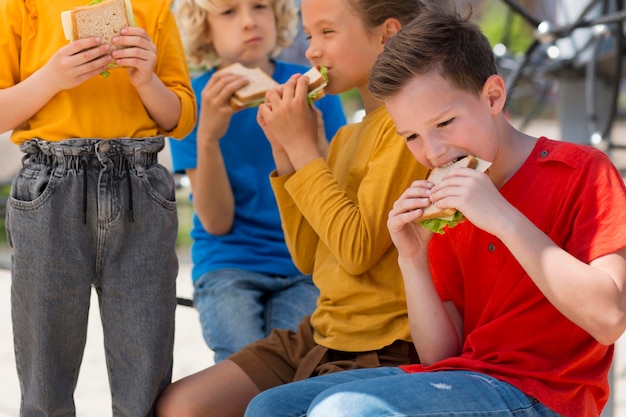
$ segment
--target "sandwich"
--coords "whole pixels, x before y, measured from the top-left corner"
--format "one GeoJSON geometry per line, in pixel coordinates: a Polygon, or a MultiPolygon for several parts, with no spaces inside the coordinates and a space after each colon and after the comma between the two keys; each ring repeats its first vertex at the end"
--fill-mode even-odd
{"type": "MultiPolygon", "coordinates": [[[[248,68],[238,62],[225,67],[219,71],[223,71],[247,76],[249,83],[240,89],[236,91],[230,99],[231,106],[236,111],[246,108],[251,108],[260,105],[264,100],[267,91],[280,85],[259,68],[248,68]]],[[[325,96],[324,89],[328,82],[325,67],[318,68],[313,67],[304,74],[309,78],[309,88],[308,101],[311,103],[325,96]]]]}
{"type": "MultiPolygon", "coordinates": [[[[461,212],[453,208],[439,208],[432,204],[424,209],[422,216],[415,220],[417,223],[436,233],[443,234],[445,227],[451,228],[455,226],[464,219],[461,212]]],[[[471,154],[443,167],[436,168],[430,171],[426,179],[436,185],[440,183],[447,174],[457,168],[464,167],[474,169],[484,173],[492,163],[479,159],[471,154]]]]}
{"type": "Polygon", "coordinates": [[[246,76],[250,80],[248,84],[236,91],[230,99],[230,104],[235,111],[255,107],[263,103],[265,97],[265,93],[272,88],[276,87],[280,85],[260,68],[250,68],[246,67],[240,63],[236,62],[218,71],[227,72],[246,76]]]}
{"type": "Polygon", "coordinates": [[[327,68],[322,66],[318,69],[317,67],[313,67],[307,71],[304,75],[309,78],[309,89],[308,98],[309,104],[312,104],[313,102],[322,98],[325,96],[325,87],[327,86],[328,82],[327,68]]]}
{"type": "MultiPolygon", "coordinates": [[[[65,36],[70,41],[90,37],[99,37],[103,43],[111,45],[111,50],[119,49],[122,46],[112,44],[112,38],[120,34],[120,30],[125,27],[134,26],[134,17],[130,0],[93,0],[85,6],[78,7],[61,13],[62,24],[65,36]]],[[[109,68],[113,68],[117,67],[117,63],[113,62],[109,64],[109,68]]],[[[107,76],[108,72],[101,74],[107,76]]]]}

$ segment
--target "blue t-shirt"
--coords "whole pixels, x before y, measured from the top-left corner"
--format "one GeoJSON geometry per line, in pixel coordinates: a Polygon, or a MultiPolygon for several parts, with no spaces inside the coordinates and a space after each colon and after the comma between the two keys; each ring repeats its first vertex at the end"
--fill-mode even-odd
{"type": "MultiPolygon", "coordinates": [[[[193,220],[191,256],[193,261],[192,276],[193,280],[210,271],[225,268],[234,268],[281,276],[291,276],[299,273],[292,261],[284,240],[278,208],[269,181],[269,175],[275,168],[270,145],[256,119],[257,108],[240,110],[233,115],[227,133],[219,142],[235,200],[235,216],[231,233],[219,237],[206,232],[195,213],[193,220]]],[[[196,141],[197,127],[183,140],[169,140],[174,172],[180,172],[196,168],[197,154],[196,141]]],[[[314,103],[322,111],[327,138],[332,138],[338,129],[347,122],[339,97],[329,95],[314,103]]],[[[307,68],[300,65],[277,61],[273,78],[279,83],[285,83],[293,73],[305,73],[307,68]]],[[[198,99],[215,70],[211,70],[195,78],[191,84],[198,99]]]]}

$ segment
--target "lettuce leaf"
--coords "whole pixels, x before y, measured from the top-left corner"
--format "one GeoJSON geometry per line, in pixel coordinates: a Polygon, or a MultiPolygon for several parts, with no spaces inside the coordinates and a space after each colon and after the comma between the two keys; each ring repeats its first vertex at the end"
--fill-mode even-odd
{"type": "Polygon", "coordinates": [[[455,226],[459,223],[463,221],[464,217],[461,212],[457,211],[456,212],[451,219],[432,219],[426,220],[422,222],[417,222],[422,226],[430,230],[435,233],[444,234],[445,227],[451,228],[455,226]]]}

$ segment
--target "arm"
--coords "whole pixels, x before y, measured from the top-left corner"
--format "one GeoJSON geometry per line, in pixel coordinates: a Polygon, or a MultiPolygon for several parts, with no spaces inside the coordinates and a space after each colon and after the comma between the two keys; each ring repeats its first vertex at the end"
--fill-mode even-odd
{"type": "MultiPolygon", "coordinates": [[[[626,252],[624,248],[597,258],[587,263],[580,260],[560,247],[502,196],[486,175],[470,170],[456,170],[446,181],[447,185],[441,184],[432,189],[432,199],[447,207],[456,207],[476,226],[498,237],[507,247],[550,302],[563,314],[594,337],[599,343],[613,344],[621,335],[626,327],[626,252]]],[[[596,198],[595,194],[591,193],[585,198],[596,198]]],[[[596,173],[599,177],[605,173],[596,173]]]]}
{"type": "Polygon", "coordinates": [[[233,112],[229,100],[233,93],[248,82],[244,77],[230,73],[223,73],[217,72],[211,78],[202,91],[200,113],[197,131],[197,162],[196,169],[186,170],[191,182],[195,210],[205,230],[213,235],[223,235],[230,232],[234,220],[235,202],[219,143],[227,131],[233,112]]]}
{"type": "MultiPolygon", "coordinates": [[[[328,163],[320,156],[297,170],[284,184],[285,191],[296,206],[294,210],[304,217],[323,243],[350,274],[360,275],[375,266],[391,247],[391,239],[386,227],[386,217],[394,201],[411,180],[425,177],[426,169],[419,165],[410,153],[401,137],[397,136],[393,123],[386,113],[381,113],[367,123],[360,123],[348,126],[332,141],[328,163]]],[[[293,221],[293,228],[285,227],[286,240],[294,257],[300,250],[298,244],[301,231],[295,228],[302,223],[293,221]]]]}
{"type": "Polygon", "coordinates": [[[131,84],[135,87],[147,111],[160,128],[166,131],[172,131],[177,125],[182,109],[180,100],[174,92],[167,87],[154,71],[157,59],[157,48],[148,34],[143,28],[135,27],[128,27],[121,30],[121,36],[114,37],[112,41],[117,45],[126,46],[126,48],[114,50],[112,54],[118,64],[127,69],[131,84]]]}
{"type": "Polygon", "coordinates": [[[428,259],[428,244],[433,233],[418,225],[415,220],[422,215],[422,209],[431,204],[427,194],[432,184],[425,181],[415,181],[394,204],[393,208],[389,213],[387,225],[394,244],[398,250],[398,261],[404,282],[411,335],[422,364],[428,365],[443,359],[460,354],[463,326],[462,319],[452,302],[442,302],[432,280],[428,259]]]}
{"type": "Polygon", "coordinates": [[[30,119],[60,91],[73,88],[104,71],[111,60],[108,45],[102,45],[97,38],[85,38],[70,43],[62,47],[48,60],[46,64],[26,79],[8,88],[0,90],[0,109],[3,116],[0,120],[0,132],[11,130],[30,119]]]}

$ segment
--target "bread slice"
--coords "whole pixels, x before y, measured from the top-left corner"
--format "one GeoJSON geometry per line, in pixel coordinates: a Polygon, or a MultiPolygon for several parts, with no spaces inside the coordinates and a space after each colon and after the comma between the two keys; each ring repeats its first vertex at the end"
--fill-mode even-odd
{"type": "MultiPolygon", "coordinates": [[[[456,168],[465,167],[474,169],[478,167],[479,161],[475,156],[469,155],[449,165],[431,170],[426,179],[436,185],[441,182],[444,176],[456,168]]],[[[437,207],[433,204],[424,209],[423,215],[415,221],[421,222],[432,219],[439,219],[450,218],[455,214],[457,210],[453,208],[442,209],[437,207]]]]}
{"type": "Polygon", "coordinates": [[[88,37],[99,37],[103,43],[110,44],[112,50],[121,48],[119,45],[113,45],[111,41],[113,37],[119,35],[122,28],[129,26],[134,26],[134,19],[131,5],[129,0],[104,0],[90,5],[78,7],[71,10],[62,12],[61,16],[64,32],[67,39],[71,41],[88,37]]]}
{"type": "Polygon", "coordinates": [[[264,100],[265,94],[268,90],[280,85],[259,68],[248,68],[238,62],[218,70],[228,72],[240,75],[244,75],[248,77],[249,83],[234,93],[230,100],[230,103],[234,110],[239,110],[249,107],[253,107],[260,104],[264,100]]]}

